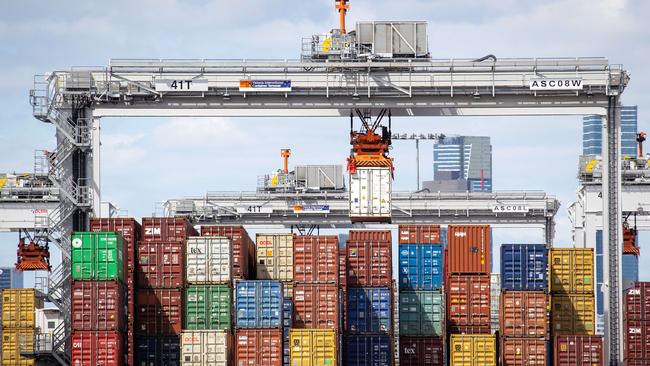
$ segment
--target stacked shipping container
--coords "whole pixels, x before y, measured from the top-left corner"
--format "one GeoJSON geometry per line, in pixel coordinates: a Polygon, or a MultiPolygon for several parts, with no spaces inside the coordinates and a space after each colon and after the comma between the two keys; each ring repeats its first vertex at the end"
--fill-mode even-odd
{"type": "Polygon", "coordinates": [[[625,364],[631,366],[649,365],[650,361],[650,282],[635,282],[633,287],[625,291],[624,300],[625,334],[624,351],[625,364]]]}
{"type": "Polygon", "coordinates": [[[29,352],[33,350],[33,344],[35,333],[35,308],[43,308],[43,300],[36,297],[36,293],[34,289],[2,289],[2,338],[1,347],[2,351],[1,362],[2,366],[30,366],[34,365],[34,360],[21,355],[21,352],[29,352]]]}
{"type": "Polygon", "coordinates": [[[400,225],[398,229],[399,251],[399,344],[400,364],[406,366],[423,364],[430,365],[444,365],[444,325],[445,319],[443,283],[444,276],[443,259],[443,247],[441,243],[441,231],[439,225],[400,225]]]}

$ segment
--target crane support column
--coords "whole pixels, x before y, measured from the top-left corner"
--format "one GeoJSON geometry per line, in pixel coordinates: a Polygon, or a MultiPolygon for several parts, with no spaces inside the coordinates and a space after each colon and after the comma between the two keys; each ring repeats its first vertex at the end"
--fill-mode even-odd
{"type": "Polygon", "coordinates": [[[603,243],[605,243],[604,277],[606,281],[603,290],[604,297],[605,339],[605,349],[606,365],[623,365],[623,346],[622,279],[621,259],[623,251],[622,244],[622,228],[621,181],[620,143],[621,139],[620,116],[621,108],[618,96],[612,96],[609,100],[607,115],[602,117],[602,140],[603,178],[602,182],[603,200],[603,243]]]}
{"type": "Polygon", "coordinates": [[[101,122],[101,118],[92,118],[91,134],[92,138],[91,149],[89,152],[90,156],[89,162],[90,166],[88,171],[90,172],[90,194],[92,198],[92,211],[95,215],[95,217],[110,217],[101,215],[108,215],[108,213],[100,212],[101,206],[101,181],[100,158],[101,146],[100,137],[101,127],[100,129],[101,122]]]}

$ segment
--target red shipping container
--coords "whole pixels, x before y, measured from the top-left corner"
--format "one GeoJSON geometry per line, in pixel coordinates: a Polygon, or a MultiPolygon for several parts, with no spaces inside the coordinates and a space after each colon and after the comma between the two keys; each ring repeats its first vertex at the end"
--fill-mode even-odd
{"type": "Polygon", "coordinates": [[[447,334],[464,334],[468,335],[475,334],[491,334],[491,327],[488,325],[465,325],[447,324],[446,327],[447,334]]]}
{"type": "Polygon", "coordinates": [[[547,337],[549,331],[548,302],[548,296],[542,291],[505,291],[501,293],[500,302],[500,317],[499,321],[500,329],[500,335],[507,337],[519,337],[542,338],[547,337]]]}
{"type": "Polygon", "coordinates": [[[136,295],[136,334],[146,336],[171,335],[177,335],[181,333],[183,321],[183,291],[179,289],[138,289],[136,295]]]}
{"type": "Polygon", "coordinates": [[[639,321],[627,320],[625,323],[625,333],[624,352],[626,364],[641,364],[646,365],[650,364],[650,321],[639,321]]]}
{"type": "Polygon", "coordinates": [[[123,333],[115,331],[74,331],[71,337],[71,359],[70,364],[76,366],[120,366],[124,365],[124,351],[123,346],[124,342],[123,333]]]}
{"type": "Polygon", "coordinates": [[[123,237],[127,245],[126,251],[127,263],[127,270],[126,275],[131,278],[135,272],[136,262],[136,245],[140,238],[142,229],[139,223],[134,218],[94,218],[90,220],[90,231],[95,232],[114,232],[123,237]]]}
{"type": "Polygon", "coordinates": [[[398,230],[399,244],[439,244],[441,241],[441,231],[439,225],[399,225],[398,230]]]}
{"type": "Polygon", "coordinates": [[[363,231],[364,235],[351,235],[355,231],[350,231],[350,238],[346,243],[347,255],[347,286],[352,287],[385,287],[392,288],[392,243],[390,239],[390,231],[387,236],[384,231],[363,231]],[[382,240],[372,240],[374,237],[382,240]],[[361,238],[353,240],[352,237],[361,238]]]}
{"type": "Polygon", "coordinates": [[[138,243],[137,283],[140,288],[181,288],[184,286],[185,269],[185,243],[177,241],[163,241],[165,242],[152,241],[146,242],[142,241],[138,243]]]}
{"type": "Polygon", "coordinates": [[[490,274],[491,246],[491,233],[489,225],[476,225],[456,226],[448,225],[448,268],[447,272],[450,274],[490,274]]]}
{"type": "Polygon", "coordinates": [[[448,306],[448,324],[451,326],[462,326],[466,325],[483,326],[490,326],[490,275],[449,275],[448,306]]]}
{"type": "Polygon", "coordinates": [[[229,238],[232,242],[232,256],[233,254],[232,273],[233,279],[252,279],[256,271],[251,271],[255,264],[255,255],[251,257],[251,253],[255,253],[255,245],[244,228],[243,226],[217,226],[212,225],[201,227],[201,236],[220,236],[229,238]]]}
{"type": "Polygon", "coordinates": [[[603,345],[603,340],[601,336],[585,335],[564,335],[560,336],[556,336],[554,342],[554,366],[600,366],[604,364],[603,345]]]}
{"type": "Polygon", "coordinates": [[[626,290],[624,299],[625,305],[624,313],[625,319],[632,320],[650,320],[650,282],[636,282],[632,288],[626,290]]]}
{"type": "Polygon", "coordinates": [[[236,336],[235,357],[237,366],[283,366],[283,338],[282,329],[236,329],[236,336]]]}
{"type": "Polygon", "coordinates": [[[339,287],[341,288],[345,288],[347,283],[346,277],[347,269],[347,250],[344,246],[343,248],[340,247],[338,252],[339,256],[339,287]]]}
{"type": "Polygon", "coordinates": [[[198,236],[198,233],[188,220],[184,218],[166,217],[149,217],[142,219],[142,231],[141,240],[146,241],[185,241],[190,236],[198,236]]]}
{"type": "Polygon", "coordinates": [[[339,273],[339,261],[338,236],[298,236],[294,238],[293,268],[294,270],[293,279],[294,283],[328,283],[338,285],[339,273]]]}
{"type": "MultiPolygon", "coordinates": [[[[127,304],[127,322],[130,329],[134,325],[135,319],[135,285],[132,279],[127,285],[126,298],[125,300],[127,304]]],[[[129,277],[133,278],[133,274],[129,277]]]]}
{"type": "Polygon", "coordinates": [[[122,284],[116,281],[74,281],[72,285],[71,304],[72,329],[75,331],[87,331],[110,330],[122,331],[126,330],[126,313],[125,290],[122,284]]]}
{"type": "Polygon", "coordinates": [[[403,336],[399,338],[399,362],[400,366],[441,366],[445,365],[444,360],[444,346],[441,338],[429,337],[409,337],[403,336]]]}
{"type": "Polygon", "coordinates": [[[330,284],[295,284],[293,291],[293,313],[292,328],[298,328],[303,329],[307,328],[334,329],[339,329],[339,289],[336,285],[330,284]]]}
{"type": "Polygon", "coordinates": [[[543,338],[502,338],[500,351],[501,355],[501,365],[506,366],[548,366],[548,341],[543,338]]]}
{"type": "Polygon", "coordinates": [[[135,323],[130,323],[127,331],[125,335],[126,339],[125,340],[124,345],[126,349],[126,366],[135,366],[135,342],[134,329],[135,323]]]}
{"type": "Polygon", "coordinates": [[[391,230],[350,230],[348,237],[348,241],[387,241],[392,242],[391,230]]]}

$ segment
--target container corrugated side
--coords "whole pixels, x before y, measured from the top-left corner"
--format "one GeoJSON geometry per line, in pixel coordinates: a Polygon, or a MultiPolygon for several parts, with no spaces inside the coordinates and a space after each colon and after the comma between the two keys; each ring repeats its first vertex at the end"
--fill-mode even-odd
{"type": "Polygon", "coordinates": [[[347,288],[347,305],[346,330],[351,334],[380,333],[392,333],[393,300],[390,288],[347,288]]]}
{"type": "Polygon", "coordinates": [[[450,326],[490,326],[491,322],[490,303],[490,275],[451,275],[448,280],[449,284],[447,295],[447,320],[450,326]]]}
{"type": "Polygon", "coordinates": [[[121,283],[113,281],[74,281],[72,285],[71,302],[71,317],[72,329],[75,331],[106,331],[110,330],[125,331],[127,326],[126,319],[126,302],[125,304],[126,291],[124,287],[121,283]]]}
{"type": "Polygon", "coordinates": [[[285,282],[289,282],[293,281],[293,246],[294,234],[264,234],[258,233],[256,236],[256,245],[257,249],[256,254],[256,279],[262,280],[267,279],[279,280],[285,282]]]}
{"type": "Polygon", "coordinates": [[[185,313],[184,320],[185,321],[184,330],[227,330],[231,329],[232,297],[232,289],[227,285],[194,285],[188,286],[185,290],[185,305],[184,309],[185,313]]]}
{"type": "Polygon", "coordinates": [[[135,358],[137,366],[178,366],[180,363],[180,336],[158,336],[156,337],[136,337],[135,342],[136,345],[135,358]]]}
{"type": "Polygon", "coordinates": [[[561,335],[568,334],[572,335],[579,334],[592,335],[595,331],[595,322],[594,295],[582,294],[565,294],[557,295],[555,294],[551,296],[551,331],[552,335],[561,335]]]}
{"type": "Polygon", "coordinates": [[[550,285],[549,290],[553,293],[582,293],[593,294],[594,290],[594,252],[592,248],[553,248],[549,250],[549,279],[550,285]]]}
{"type": "Polygon", "coordinates": [[[34,328],[28,329],[20,329],[2,328],[2,341],[0,346],[2,351],[1,360],[2,366],[32,366],[35,364],[33,359],[28,358],[21,355],[21,344],[25,344],[26,348],[25,351],[33,350],[34,334],[34,328]]]}
{"type": "Polygon", "coordinates": [[[399,286],[400,290],[410,289],[411,290],[437,290],[443,287],[444,270],[443,265],[443,250],[442,245],[436,244],[399,244],[399,286]]]}
{"type": "Polygon", "coordinates": [[[118,366],[124,365],[124,336],[122,332],[114,331],[76,331],[72,333],[71,342],[71,365],[89,366],[92,365],[118,366]]]}
{"type": "Polygon", "coordinates": [[[225,284],[230,283],[231,279],[232,263],[232,247],[231,240],[226,237],[188,237],[186,244],[186,279],[189,284],[225,284]]]}
{"type": "Polygon", "coordinates": [[[126,259],[124,255],[124,250],[126,246],[123,238],[113,232],[76,232],[72,234],[71,244],[72,280],[90,280],[103,281],[118,280],[124,283],[126,268],[126,259]]]}
{"type": "Polygon", "coordinates": [[[308,329],[339,329],[339,289],[336,285],[330,284],[297,284],[294,289],[293,306],[293,328],[308,329]]]}
{"type": "Polygon", "coordinates": [[[36,297],[35,289],[2,289],[2,312],[1,316],[2,320],[2,328],[31,328],[35,327],[35,308],[43,308],[43,300],[36,297]]]}
{"type": "Polygon", "coordinates": [[[448,225],[448,255],[447,259],[448,267],[446,270],[449,274],[489,274],[491,270],[491,230],[489,225],[448,225]]]}
{"type": "Polygon", "coordinates": [[[350,184],[349,195],[349,214],[352,221],[367,221],[390,222],[392,210],[391,202],[392,186],[392,174],[390,168],[379,168],[357,167],[356,173],[349,175],[350,184]]]}
{"type": "Polygon", "coordinates": [[[385,231],[378,231],[374,235],[372,231],[367,231],[368,238],[361,238],[357,239],[354,231],[350,231],[350,237],[346,243],[347,253],[347,272],[346,285],[350,287],[392,287],[392,243],[390,239],[390,235],[385,233],[385,231]],[[372,235],[380,237],[379,240],[374,240],[372,235]]]}
{"type": "Polygon", "coordinates": [[[231,346],[232,336],[226,331],[184,331],[181,335],[181,366],[229,366],[231,363],[231,346]]]}
{"type": "Polygon", "coordinates": [[[138,257],[137,272],[137,283],[140,288],[184,288],[185,278],[185,246],[184,242],[176,241],[142,241],[137,244],[138,257]]]}
{"type": "Polygon", "coordinates": [[[603,340],[601,336],[574,335],[555,336],[554,343],[554,366],[602,366],[604,363],[603,344],[603,340]]]}
{"type": "Polygon", "coordinates": [[[251,239],[248,233],[242,226],[207,225],[201,227],[201,236],[213,236],[226,237],[230,239],[232,243],[232,276],[233,280],[242,279],[253,279],[255,273],[250,270],[254,267],[255,256],[254,258],[255,248],[255,244],[251,239]]]}
{"type": "Polygon", "coordinates": [[[338,364],[338,332],[333,329],[290,329],[291,365],[299,366],[300,365],[331,365],[333,366],[338,364]]]}
{"type": "Polygon", "coordinates": [[[294,238],[293,269],[294,283],[330,283],[338,285],[339,270],[338,245],[338,236],[299,236],[294,238]]]}
{"type": "Polygon", "coordinates": [[[444,297],[440,290],[435,291],[399,291],[399,334],[408,336],[423,335],[421,336],[444,337],[444,297]]]}
{"type": "Polygon", "coordinates": [[[183,290],[177,289],[139,289],[136,295],[136,334],[145,336],[176,335],[180,334],[183,324],[183,290]]]}
{"type": "Polygon", "coordinates": [[[650,363],[650,321],[644,320],[625,320],[625,329],[624,352],[626,364],[631,365],[650,363]]]}
{"type": "Polygon", "coordinates": [[[515,291],[526,290],[540,290],[544,291],[548,289],[548,252],[545,244],[502,244],[501,249],[501,285],[502,289],[515,291]]]}
{"type": "Polygon", "coordinates": [[[390,336],[386,335],[360,335],[352,336],[345,336],[344,342],[345,346],[344,366],[363,366],[367,365],[380,366],[390,366],[393,362],[393,342],[390,336]]]}
{"type": "Polygon", "coordinates": [[[549,366],[549,342],[543,338],[502,338],[500,350],[502,366],[549,366]]]}
{"type": "Polygon", "coordinates": [[[290,338],[290,329],[292,328],[293,306],[293,299],[285,297],[283,304],[283,328],[282,326],[283,334],[283,362],[285,366],[290,365],[290,346],[289,342],[290,338]]]}
{"type": "Polygon", "coordinates": [[[439,225],[398,225],[398,232],[399,244],[441,244],[441,229],[439,225]]]}
{"type": "Polygon", "coordinates": [[[281,366],[283,363],[283,342],[281,329],[237,329],[235,337],[235,364],[239,366],[251,366],[255,365],[274,366],[281,366]]]}
{"type": "Polygon", "coordinates": [[[500,329],[500,335],[508,337],[518,337],[545,338],[549,335],[548,297],[544,291],[505,291],[501,293],[500,302],[500,315],[499,319],[500,329]]]}
{"type": "Polygon", "coordinates": [[[444,366],[445,362],[444,343],[442,338],[428,337],[417,337],[399,336],[399,366],[444,366]]]}
{"type": "Polygon", "coordinates": [[[496,337],[493,335],[463,335],[453,334],[450,338],[450,360],[452,365],[457,366],[497,366],[497,356],[496,337]]]}
{"type": "Polygon", "coordinates": [[[282,312],[283,296],[282,285],[279,281],[271,280],[260,280],[252,281],[242,280],[236,282],[235,295],[236,326],[239,328],[282,328],[282,312]]]}
{"type": "Polygon", "coordinates": [[[125,240],[126,246],[125,250],[127,263],[127,270],[131,273],[135,273],[136,259],[136,243],[139,241],[142,229],[139,223],[133,218],[92,218],[90,221],[90,231],[95,232],[114,232],[121,236],[125,240]]]}
{"type": "Polygon", "coordinates": [[[187,237],[200,235],[186,218],[164,217],[146,217],[142,219],[142,231],[141,239],[144,241],[185,241],[187,237]]]}
{"type": "Polygon", "coordinates": [[[635,282],[634,287],[625,291],[625,306],[624,313],[625,319],[632,320],[650,320],[650,282],[635,282]]]}

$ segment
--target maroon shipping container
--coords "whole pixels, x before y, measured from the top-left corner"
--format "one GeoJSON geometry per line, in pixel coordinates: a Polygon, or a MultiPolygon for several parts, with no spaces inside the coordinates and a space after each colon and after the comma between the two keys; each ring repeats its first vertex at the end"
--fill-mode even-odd
{"type": "Polygon", "coordinates": [[[141,240],[146,241],[185,241],[190,236],[198,236],[198,233],[188,220],[184,218],[166,217],[149,217],[142,219],[142,231],[141,240]]]}
{"type": "Polygon", "coordinates": [[[346,242],[347,264],[347,286],[352,287],[385,287],[392,288],[392,243],[390,239],[390,231],[365,231],[361,232],[350,231],[350,239],[346,242]],[[361,236],[359,233],[365,233],[361,236]],[[351,239],[354,237],[359,239],[351,239]]]}
{"type": "Polygon", "coordinates": [[[138,289],[136,295],[136,334],[146,336],[169,335],[177,335],[181,333],[183,321],[183,291],[179,289],[138,289]]]}
{"type": "Polygon", "coordinates": [[[294,238],[293,245],[294,250],[293,257],[293,280],[295,284],[304,283],[328,283],[338,285],[339,273],[339,261],[338,236],[298,236],[294,238]]]}
{"type": "Polygon", "coordinates": [[[134,325],[135,319],[135,288],[134,273],[129,275],[130,281],[127,281],[126,299],[127,307],[127,321],[130,329],[134,325]]]}
{"type": "Polygon", "coordinates": [[[543,338],[502,338],[500,351],[501,357],[501,366],[548,366],[548,341],[543,338]]]}
{"type": "Polygon", "coordinates": [[[347,269],[347,250],[344,246],[343,248],[339,248],[338,255],[339,253],[339,287],[341,288],[345,288],[347,283],[346,277],[347,269]]]}
{"type": "Polygon", "coordinates": [[[126,349],[126,366],[135,366],[135,341],[134,330],[135,324],[131,322],[127,331],[125,334],[126,340],[125,338],[124,346],[126,349]]]}
{"type": "Polygon", "coordinates": [[[399,338],[399,362],[400,366],[444,366],[444,346],[441,338],[429,337],[409,337],[403,336],[399,338]]]}
{"type": "Polygon", "coordinates": [[[348,241],[387,241],[392,242],[391,230],[350,230],[348,237],[348,241]]]}
{"type": "Polygon", "coordinates": [[[282,329],[236,329],[236,336],[235,357],[237,366],[283,366],[283,338],[282,329]]]}
{"type": "Polygon", "coordinates": [[[255,267],[255,256],[251,257],[251,253],[255,253],[255,244],[251,239],[243,226],[217,226],[212,225],[201,227],[201,236],[220,236],[229,238],[232,242],[232,256],[233,254],[232,273],[233,279],[253,279],[255,272],[250,270],[255,267]]]}
{"type": "Polygon", "coordinates": [[[127,276],[132,278],[136,265],[136,244],[140,239],[142,229],[139,223],[134,218],[94,218],[90,220],[90,231],[95,232],[114,232],[123,237],[127,245],[126,251],[127,265],[127,276]]]}
{"type": "Polygon", "coordinates": [[[490,274],[491,244],[491,233],[489,225],[470,225],[456,226],[448,225],[448,263],[447,272],[450,274],[490,274]]]}
{"type": "Polygon", "coordinates": [[[138,245],[137,283],[139,288],[182,288],[184,285],[185,269],[185,243],[177,241],[140,241],[138,245]]]}
{"type": "Polygon", "coordinates": [[[542,291],[505,291],[501,293],[500,302],[500,317],[499,321],[500,329],[500,335],[507,337],[519,337],[542,338],[547,337],[549,330],[548,303],[548,296],[542,291]]]}
{"type": "Polygon", "coordinates": [[[561,335],[554,338],[554,366],[600,366],[604,364],[603,345],[603,340],[601,336],[585,335],[561,335]]]}
{"type": "Polygon", "coordinates": [[[625,334],[624,351],[626,364],[641,364],[646,365],[650,364],[650,321],[641,321],[627,320],[625,323],[625,334]]]}
{"type": "Polygon", "coordinates": [[[124,366],[124,342],[123,333],[115,331],[74,331],[71,337],[71,359],[70,364],[76,366],[124,366]]]}
{"type": "Polygon", "coordinates": [[[448,324],[451,326],[472,325],[477,326],[490,326],[490,275],[449,275],[448,304],[448,324]]]}
{"type": "Polygon", "coordinates": [[[625,292],[625,308],[624,315],[626,320],[650,320],[650,282],[636,282],[633,288],[627,289],[625,292]]]}
{"type": "Polygon", "coordinates": [[[447,334],[469,334],[467,335],[476,334],[491,334],[491,327],[488,325],[463,325],[449,324],[449,322],[446,326],[446,330],[447,334]]]}
{"type": "Polygon", "coordinates": [[[441,243],[441,231],[439,225],[399,225],[398,230],[399,244],[437,244],[441,243]]]}
{"type": "Polygon", "coordinates": [[[72,285],[71,304],[71,313],[72,329],[75,331],[87,331],[110,330],[122,331],[126,330],[126,314],[125,291],[124,287],[120,282],[114,281],[74,281],[72,285]]]}
{"type": "Polygon", "coordinates": [[[295,284],[293,290],[293,313],[292,328],[312,328],[339,329],[339,290],[338,286],[331,284],[295,284]]]}

